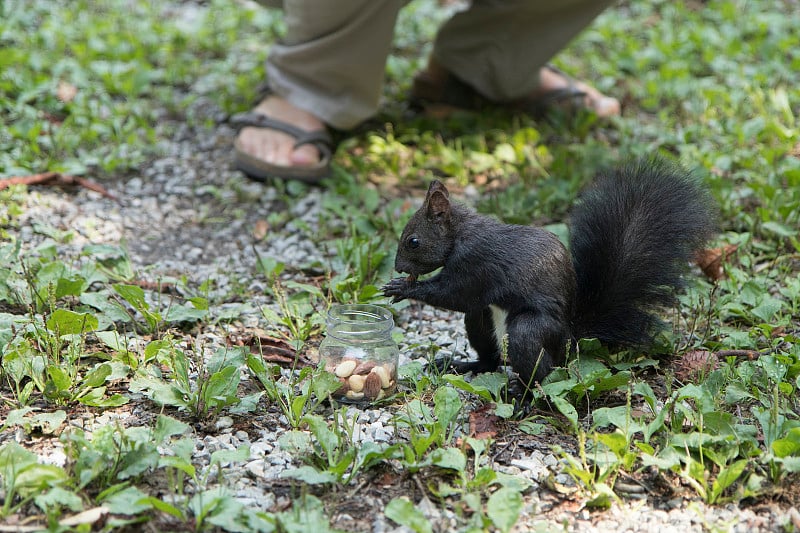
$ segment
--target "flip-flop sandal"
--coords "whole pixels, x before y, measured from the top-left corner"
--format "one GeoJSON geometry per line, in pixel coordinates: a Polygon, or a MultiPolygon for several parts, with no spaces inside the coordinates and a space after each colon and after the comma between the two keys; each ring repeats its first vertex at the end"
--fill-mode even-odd
{"type": "Polygon", "coordinates": [[[468,84],[444,69],[436,75],[424,70],[414,78],[411,94],[411,105],[423,109],[431,105],[449,107],[474,111],[479,111],[490,108],[503,108],[529,114],[535,117],[540,117],[557,107],[572,109],[586,109],[585,100],[586,92],[578,89],[576,80],[553,65],[548,64],[542,67],[562,76],[569,84],[565,87],[549,91],[541,96],[524,98],[507,102],[496,102],[488,99],[468,84]]]}
{"type": "Polygon", "coordinates": [[[270,129],[282,132],[292,136],[295,140],[294,148],[308,144],[315,146],[320,151],[320,160],[316,165],[308,166],[287,166],[270,163],[251,155],[243,150],[238,136],[234,142],[234,159],[236,167],[244,172],[250,178],[260,181],[265,181],[271,178],[294,179],[312,183],[317,183],[330,175],[331,170],[330,166],[333,150],[333,140],[330,134],[325,130],[306,131],[291,124],[252,111],[235,115],[230,118],[230,123],[241,128],[249,126],[270,129]]]}
{"type": "Polygon", "coordinates": [[[557,89],[551,90],[537,97],[525,98],[519,100],[513,103],[514,107],[519,110],[528,112],[532,114],[541,116],[549,111],[557,108],[566,111],[575,112],[582,109],[586,110],[590,108],[586,104],[587,93],[577,87],[578,81],[560,69],[551,64],[546,64],[542,68],[554,73],[566,80],[567,86],[557,89]]]}

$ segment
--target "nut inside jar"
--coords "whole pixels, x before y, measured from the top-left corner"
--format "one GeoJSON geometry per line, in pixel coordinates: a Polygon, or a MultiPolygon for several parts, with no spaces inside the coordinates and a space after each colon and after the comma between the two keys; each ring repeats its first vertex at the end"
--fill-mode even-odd
{"type": "Polygon", "coordinates": [[[336,363],[326,365],[326,369],[336,375],[339,379],[341,386],[334,395],[351,401],[370,400],[380,399],[394,392],[396,385],[396,370],[395,365],[386,363],[382,364],[371,361],[360,361],[350,358],[345,358],[336,363]]]}

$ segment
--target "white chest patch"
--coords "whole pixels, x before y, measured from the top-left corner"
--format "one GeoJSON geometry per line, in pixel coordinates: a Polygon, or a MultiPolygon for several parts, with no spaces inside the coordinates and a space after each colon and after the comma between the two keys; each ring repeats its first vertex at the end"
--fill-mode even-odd
{"type": "Polygon", "coordinates": [[[503,337],[507,334],[506,321],[508,314],[506,311],[499,307],[494,305],[489,305],[492,315],[493,326],[496,343],[500,352],[503,352],[502,342],[503,344],[503,337]]]}

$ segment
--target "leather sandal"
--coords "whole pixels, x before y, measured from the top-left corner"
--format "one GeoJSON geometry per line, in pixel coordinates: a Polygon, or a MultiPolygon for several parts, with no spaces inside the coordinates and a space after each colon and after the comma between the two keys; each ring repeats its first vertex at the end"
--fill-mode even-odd
{"type": "Polygon", "coordinates": [[[282,132],[292,136],[295,140],[294,148],[308,144],[315,146],[320,151],[320,160],[316,165],[306,166],[289,166],[272,164],[243,151],[238,135],[234,142],[234,160],[236,167],[254,180],[265,181],[271,178],[294,179],[310,183],[317,183],[330,175],[331,171],[330,165],[333,152],[333,140],[330,134],[324,129],[307,131],[286,122],[272,118],[258,112],[250,111],[232,116],[229,122],[240,129],[247,126],[270,129],[282,132]]]}
{"type": "Polygon", "coordinates": [[[553,65],[548,64],[541,67],[558,75],[567,81],[567,86],[539,94],[510,101],[498,102],[488,99],[471,86],[432,60],[426,69],[417,74],[414,78],[411,93],[411,105],[424,110],[432,106],[476,111],[501,108],[516,112],[521,112],[539,118],[556,108],[574,112],[580,109],[590,109],[586,104],[587,93],[578,88],[576,80],[553,65]]]}

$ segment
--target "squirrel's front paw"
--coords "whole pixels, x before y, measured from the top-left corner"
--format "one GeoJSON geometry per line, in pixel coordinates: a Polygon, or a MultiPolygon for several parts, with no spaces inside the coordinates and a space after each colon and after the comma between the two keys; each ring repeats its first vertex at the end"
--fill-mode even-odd
{"type": "Polygon", "coordinates": [[[408,297],[407,293],[410,283],[406,278],[393,278],[381,288],[385,297],[392,297],[392,303],[396,303],[408,297]]]}

